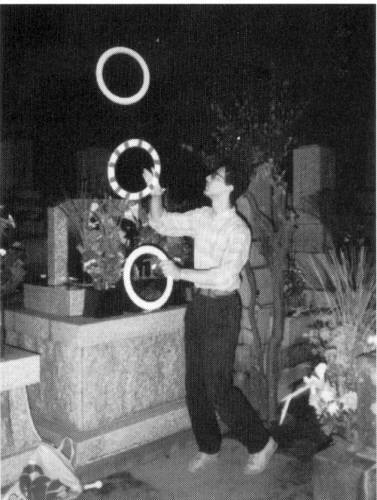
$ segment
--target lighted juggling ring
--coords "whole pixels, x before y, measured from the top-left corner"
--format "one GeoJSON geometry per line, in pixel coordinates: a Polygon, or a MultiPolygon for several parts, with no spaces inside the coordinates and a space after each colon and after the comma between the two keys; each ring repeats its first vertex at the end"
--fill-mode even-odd
{"type": "Polygon", "coordinates": [[[108,164],[108,179],[111,187],[116,194],[122,198],[125,198],[131,201],[140,200],[151,193],[151,191],[157,183],[160,176],[161,168],[160,158],[157,152],[150,144],[143,140],[139,139],[131,139],[119,145],[111,155],[108,164]],[[116,163],[120,155],[126,150],[134,147],[140,147],[149,153],[152,158],[154,166],[151,184],[147,186],[142,191],[136,192],[129,192],[119,186],[115,176],[115,169],[116,163]]]}
{"type": "Polygon", "coordinates": [[[106,97],[117,104],[126,105],[134,104],[144,97],[149,87],[150,81],[150,75],[148,67],[143,58],[135,51],[129,48],[123,47],[115,47],[104,52],[98,61],[96,69],[96,78],[100,89],[106,97]],[[143,74],[143,83],[141,89],[135,95],[128,97],[121,97],[114,94],[107,88],[103,78],[103,69],[107,60],[114,54],[126,54],[132,57],[140,64],[143,74]]]}
{"type": "MultiPolygon", "coordinates": [[[[124,285],[130,299],[139,307],[144,310],[154,310],[163,306],[169,298],[171,294],[173,286],[173,279],[170,277],[162,277],[167,281],[163,292],[156,300],[145,300],[137,294],[132,282],[133,271],[133,267],[137,259],[142,256],[151,255],[162,261],[168,258],[164,252],[158,247],[151,245],[142,245],[131,252],[131,254],[127,257],[123,272],[124,285]]],[[[138,279],[141,283],[143,279],[147,282],[145,276],[140,275],[140,270],[136,270],[139,274],[138,279]]],[[[157,264],[150,263],[150,267],[154,269],[149,270],[152,274],[157,264]]],[[[150,281],[154,281],[152,277],[150,281]]]]}

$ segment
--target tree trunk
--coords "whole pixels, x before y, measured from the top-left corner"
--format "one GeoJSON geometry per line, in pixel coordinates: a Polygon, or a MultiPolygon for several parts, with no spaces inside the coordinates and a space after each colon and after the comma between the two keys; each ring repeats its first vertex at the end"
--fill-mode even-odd
{"type": "Polygon", "coordinates": [[[268,421],[268,400],[267,379],[264,368],[264,359],[261,339],[257,321],[255,314],[256,301],[257,297],[256,293],[257,289],[255,275],[251,267],[250,262],[248,262],[245,267],[245,273],[249,283],[251,294],[250,303],[247,311],[253,335],[253,346],[254,352],[250,354],[250,358],[257,362],[257,367],[251,366],[249,376],[250,378],[249,383],[253,385],[253,390],[258,402],[258,408],[260,415],[263,420],[268,421]]]}
{"type": "Polygon", "coordinates": [[[271,266],[272,276],[273,302],[273,326],[270,340],[268,345],[266,365],[266,369],[268,384],[268,419],[270,423],[277,420],[278,416],[278,394],[279,372],[279,352],[284,334],[284,320],[285,318],[284,303],[282,267],[280,259],[276,258],[271,266]]]}
{"type": "Polygon", "coordinates": [[[255,358],[257,359],[259,367],[263,367],[263,359],[262,346],[259,332],[257,322],[255,317],[256,297],[256,292],[257,288],[255,276],[249,261],[245,266],[245,273],[249,283],[251,294],[250,304],[249,305],[248,312],[251,328],[252,328],[254,345],[255,358]]]}

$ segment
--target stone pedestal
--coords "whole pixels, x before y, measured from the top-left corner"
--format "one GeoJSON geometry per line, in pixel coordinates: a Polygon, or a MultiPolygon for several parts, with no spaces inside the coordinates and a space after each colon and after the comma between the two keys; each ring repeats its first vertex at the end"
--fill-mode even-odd
{"type": "Polygon", "coordinates": [[[58,205],[57,207],[48,207],[48,232],[47,249],[48,271],[48,285],[58,285],[65,284],[69,281],[68,270],[68,221],[66,216],[58,205]]]}
{"type": "Polygon", "coordinates": [[[5,346],[5,357],[0,360],[1,408],[1,487],[7,486],[17,480],[28,461],[29,457],[41,440],[35,429],[31,418],[26,390],[27,386],[39,383],[40,377],[40,356],[13,347],[5,346]]]}
{"type": "Polygon", "coordinates": [[[294,171],[293,180],[293,203],[296,209],[300,209],[303,201],[307,200],[309,196],[315,194],[319,191],[326,189],[332,190],[335,189],[336,175],[336,168],[334,151],[332,149],[313,144],[294,149],[293,154],[293,167],[294,171]]]}
{"type": "MultiPolygon", "coordinates": [[[[293,204],[296,210],[299,214],[298,227],[293,236],[293,249],[297,252],[322,252],[327,248],[333,248],[333,243],[331,237],[323,223],[317,217],[313,217],[307,210],[310,205],[310,199],[325,189],[331,191],[335,189],[336,168],[335,161],[335,156],[332,149],[323,147],[318,145],[309,145],[298,148],[293,151],[293,204]]],[[[327,208],[320,207],[321,211],[327,208]]],[[[314,210],[309,207],[309,211],[314,210]]]]}
{"type": "Polygon", "coordinates": [[[28,388],[32,414],[37,430],[42,437],[57,444],[66,436],[70,436],[74,441],[76,448],[76,465],[82,465],[131,449],[190,427],[185,401],[184,376],[183,319],[185,307],[172,307],[158,311],[135,314],[129,313],[120,317],[98,320],[80,317],[64,317],[25,310],[6,311],[7,343],[41,353],[41,383],[28,388]]]}
{"type": "Polygon", "coordinates": [[[24,291],[23,295],[24,299],[24,304],[27,309],[44,313],[62,316],[82,316],[84,308],[85,293],[85,289],[81,288],[69,288],[63,285],[59,286],[48,286],[28,284],[24,284],[24,291]]]}
{"type": "Polygon", "coordinates": [[[334,445],[319,453],[314,457],[313,480],[314,492],[314,500],[332,500],[336,499],[349,500],[376,500],[376,462],[370,459],[362,458],[353,453],[347,452],[347,442],[337,441],[334,445]]]}

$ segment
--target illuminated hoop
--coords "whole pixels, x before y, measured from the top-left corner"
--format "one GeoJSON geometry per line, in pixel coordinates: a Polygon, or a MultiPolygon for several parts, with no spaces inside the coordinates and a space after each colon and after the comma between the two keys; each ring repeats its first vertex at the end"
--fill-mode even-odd
{"type": "Polygon", "coordinates": [[[142,255],[153,255],[157,257],[161,260],[167,260],[166,254],[160,249],[152,245],[142,245],[131,252],[131,254],[127,257],[123,273],[124,284],[126,292],[132,301],[140,308],[146,310],[154,310],[163,306],[169,298],[171,294],[173,286],[173,279],[170,277],[164,277],[167,281],[165,289],[161,297],[154,301],[147,301],[142,299],[135,291],[132,285],[131,273],[133,264],[135,263],[136,259],[142,255]]]}
{"type": "Polygon", "coordinates": [[[138,53],[131,49],[124,47],[114,47],[103,53],[98,62],[96,69],[96,78],[100,89],[106,97],[117,104],[126,105],[134,104],[144,97],[149,87],[150,81],[150,75],[148,67],[145,61],[138,53]],[[141,89],[135,95],[128,97],[121,97],[114,94],[107,88],[103,78],[103,70],[105,62],[114,54],[126,54],[132,57],[140,64],[143,74],[143,83],[141,89]]]}
{"type": "Polygon", "coordinates": [[[148,143],[140,139],[131,139],[126,141],[117,147],[110,157],[108,164],[108,179],[111,187],[115,193],[122,198],[125,198],[131,201],[140,200],[145,197],[148,196],[156,185],[160,176],[161,170],[161,165],[159,156],[156,150],[148,143]],[[154,165],[152,181],[150,185],[146,186],[142,191],[136,192],[129,192],[120,187],[115,177],[115,167],[119,157],[125,150],[134,147],[140,147],[149,153],[152,158],[154,165]]]}

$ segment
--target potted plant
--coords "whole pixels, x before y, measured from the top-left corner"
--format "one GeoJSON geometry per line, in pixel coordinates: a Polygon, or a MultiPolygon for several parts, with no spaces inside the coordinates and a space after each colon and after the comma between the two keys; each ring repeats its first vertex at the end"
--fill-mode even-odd
{"type": "MultiPolygon", "coordinates": [[[[0,357],[3,357],[4,351],[5,336],[4,313],[4,302],[16,292],[19,287],[23,282],[26,273],[25,268],[25,260],[24,251],[19,242],[15,242],[10,246],[10,231],[15,228],[15,223],[12,216],[8,214],[8,218],[0,217],[0,305],[1,335],[0,357]]],[[[0,214],[3,210],[4,206],[0,205],[0,214]]]]}
{"type": "Polygon", "coordinates": [[[126,250],[129,244],[125,233],[120,226],[125,213],[130,208],[127,200],[107,198],[103,199],[71,199],[62,204],[61,208],[67,217],[72,231],[78,242],[76,247],[80,252],[84,273],[91,278],[92,290],[89,287],[84,308],[84,315],[99,317],[122,313],[122,299],[116,296],[122,288],[116,285],[121,281],[122,276],[126,250]]]}
{"type": "Polygon", "coordinates": [[[304,335],[309,339],[313,352],[320,360],[310,377],[304,377],[302,386],[284,399],[285,403],[281,416],[280,423],[284,420],[291,399],[306,391],[310,391],[309,404],[314,407],[317,416],[325,433],[332,436],[339,436],[351,442],[350,450],[357,450],[358,426],[358,358],[376,350],[375,267],[373,262],[367,258],[366,249],[362,247],[347,254],[342,250],[338,255],[334,251],[329,253],[326,258],[320,265],[312,259],[312,266],[323,291],[327,307],[313,312],[313,322],[309,330],[304,335]]]}

